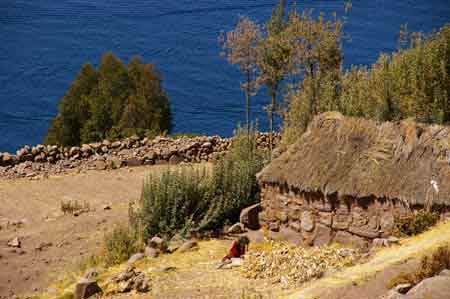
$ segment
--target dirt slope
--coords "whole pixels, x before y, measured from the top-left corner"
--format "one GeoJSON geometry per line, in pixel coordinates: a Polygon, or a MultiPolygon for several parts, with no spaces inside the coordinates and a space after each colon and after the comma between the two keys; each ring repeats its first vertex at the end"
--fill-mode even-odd
{"type": "Polygon", "coordinates": [[[139,197],[143,179],[149,171],[160,172],[165,166],[154,166],[110,171],[91,171],[84,173],[63,176],[34,181],[23,179],[4,181],[0,181],[0,237],[0,297],[9,298],[14,294],[26,292],[42,292],[57,272],[81,258],[93,254],[100,248],[104,232],[112,227],[115,223],[127,221],[128,201],[139,197]],[[76,217],[69,215],[63,215],[60,208],[61,201],[70,199],[89,203],[90,208],[94,210],[76,217]],[[7,242],[15,237],[19,237],[23,246],[19,250],[7,246],[7,242]],[[35,249],[42,243],[51,243],[51,246],[39,250],[35,249]],[[7,221],[12,222],[23,221],[23,226],[7,225],[7,221]],[[102,208],[107,204],[111,206],[110,211],[102,208]]]}

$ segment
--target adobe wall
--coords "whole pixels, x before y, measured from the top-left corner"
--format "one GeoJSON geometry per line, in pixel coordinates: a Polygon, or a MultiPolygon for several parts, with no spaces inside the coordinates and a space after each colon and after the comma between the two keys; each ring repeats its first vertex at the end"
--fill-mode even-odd
{"type": "Polygon", "coordinates": [[[303,193],[276,186],[264,185],[262,189],[262,211],[260,215],[260,222],[269,228],[271,237],[275,239],[287,239],[299,244],[312,245],[323,245],[335,242],[347,244],[352,243],[358,246],[367,246],[374,238],[385,238],[391,235],[394,227],[394,218],[411,212],[401,201],[388,200],[373,198],[356,199],[350,198],[338,198],[334,196],[325,197],[320,193],[303,193]]]}

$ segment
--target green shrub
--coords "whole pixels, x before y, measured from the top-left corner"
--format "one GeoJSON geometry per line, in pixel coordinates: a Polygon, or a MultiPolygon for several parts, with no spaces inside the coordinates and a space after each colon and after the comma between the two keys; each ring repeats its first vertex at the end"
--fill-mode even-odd
{"type": "Polygon", "coordinates": [[[130,207],[130,223],[141,239],[146,240],[155,235],[161,235],[170,236],[176,232],[182,230],[191,225],[191,222],[202,217],[206,207],[207,199],[210,195],[210,185],[205,170],[197,170],[191,167],[182,167],[181,169],[173,170],[169,168],[163,172],[161,176],[150,174],[145,180],[140,200],[130,207]]]}
{"type": "Polygon", "coordinates": [[[57,116],[53,119],[44,142],[48,144],[58,144],[66,146],[78,145],[84,143],[100,141],[106,138],[113,139],[128,137],[132,135],[145,136],[152,136],[171,131],[171,113],[169,99],[162,86],[162,76],[153,64],[145,64],[137,57],[133,58],[127,65],[111,53],[106,53],[102,58],[100,65],[96,70],[90,63],[83,65],[78,75],[60,102],[57,116]]]}
{"type": "Polygon", "coordinates": [[[177,233],[185,234],[193,230],[210,230],[222,227],[227,220],[232,223],[237,220],[241,209],[258,201],[258,185],[256,179],[256,173],[263,167],[263,158],[256,148],[256,132],[249,133],[239,130],[228,153],[215,163],[211,172],[184,167],[177,170],[167,169],[161,176],[149,175],[144,182],[141,198],[130,206],[129,215],[131,226],[140,240],[146,240],[155,235],[165,236],[169,237],[177,233]]]}
{"type": "Polygon", "coordinates": [[[392,279],[388,284],[388,288],[391,289],[397,285],[405,283],[409,283],[415,285],[423,280],[427,278],[432,277],[438,274],[445,269],[450,269],[450,248],[447,246],[441,246],[434,251],[430,256],[425,256],[421,259],[420,266],[417,270],[411,273],[402,273],[392,279]]]}
{"type": "Polygon", "coordinates": [[[111,232],[106,234],[104,239],[105,249],[105,261],[107,265],[112,265],[119,264],[125,261],[133,254],[137,252],[139,248],[132,232],[128,227],[122,226],[116,226],[111,232]]]}
{"type": "Polygon", "coordinates": [[[438,212],[419,211],[418,213],[395,219],[395,234],[401,236],[413,236],[421,233],[427,230],[438,222],[440,216],[438,212]]]}
{"type": "Polygon", "coordinates": [[[218,160],[214,165],[212,173],[212,186],[213,194],[208,205],[208,210],[200,225],[200,229],[212,229],[221,226],[227,219],[232,223],[237,221],[241,209],[259,201],[259,187],[256,178],[256,174],[263,168],[264,162],[264,158],[261,152],[256,148],[256,131],[252,130],[248,133],[242,129],[238,129],[230,150],[223,158],[218,160]]]}

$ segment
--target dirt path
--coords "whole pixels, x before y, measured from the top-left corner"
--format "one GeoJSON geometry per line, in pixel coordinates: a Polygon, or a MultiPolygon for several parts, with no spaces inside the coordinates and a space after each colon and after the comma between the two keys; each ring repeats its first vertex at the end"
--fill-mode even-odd
{"type": "Polygon", "coordinates": [[[84,257],[90,256],[99,250],[105,232],[116,223],[127,221],[128,202],[139,197],[143,180],[146,174],[151,171],[160,172],[165,166],[153,166],[109,171],[90,171],[85,173],[61,176],[35,181],[23,179],[4,181],[0,181],[0,261],[0,297],[9,298],[14,294],[21,293],[42,293],[54,274],[60,271],[65,267],[84,257]],[[60,206],[62,200],[75,200],[88,203],[92,210],[77,217],[70,215],[63,215],[60,206]],[[12,248],[7,246],[7,241],[19,236],[22,244],[21,248],[12,248]],[[13,222],[23,221],[23,225],[7,225],[8,221],[13,222]],[[48,245],[40,250],[35,248],[44,243],[48,245]],[[111,210],[104,210],[104,205],[110,205],[111,210]]]}

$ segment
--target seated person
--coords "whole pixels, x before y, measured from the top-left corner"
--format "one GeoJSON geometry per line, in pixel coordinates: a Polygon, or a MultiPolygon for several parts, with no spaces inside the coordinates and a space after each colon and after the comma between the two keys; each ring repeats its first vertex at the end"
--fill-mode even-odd
{"type": "Polygon", "coordinates": [[[228,254],[224,257],[223,256],[222,262],[231,261],[232,258],[242,258],[248,248],[250,242],[247,236],[242,236],[233,241],[233,242],[230,249],[228,254]]]}

